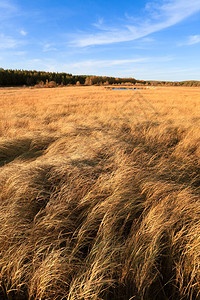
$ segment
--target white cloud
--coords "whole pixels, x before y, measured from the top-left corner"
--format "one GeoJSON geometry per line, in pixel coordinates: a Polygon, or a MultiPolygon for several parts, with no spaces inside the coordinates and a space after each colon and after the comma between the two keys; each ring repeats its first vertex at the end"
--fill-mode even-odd
{"type": "Polygon", "coordinates": [[[26,36],[27,34],[27,32],[23,30],[21,30],[20,33],[22,36],[26,36]]]}
{"type": "Polygon", "coordinates": [[[99,45],[115,43],[135,40],[149,35],[150,34],[172,26],[178,23],[197,12],[200,11],[200,0],[169,0],[167,1],[163,0],[162,2],[163,4],[158,6],[155,2],[151,2],[146,5],[146,9],[149,15],[149,17],[144,20],[136,20],[137,24],[133,24],[130,19],[128,23],[124,24],[123,28],[120,28],[113,26],[113,28],[108,28],[102,27],[102,19],[94,26],[99,28],[99,32],[95,34],[85,34],[71,42],[71,44],[79,47],[83,47],[95,45],[99,45]]]}

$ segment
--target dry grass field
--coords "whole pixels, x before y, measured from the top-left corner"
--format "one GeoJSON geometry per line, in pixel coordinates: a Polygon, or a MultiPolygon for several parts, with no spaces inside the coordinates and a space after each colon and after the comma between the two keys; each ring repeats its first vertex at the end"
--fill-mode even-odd
{"type": "Polygon", "coordinates": [[[163,88],[151,88],[138,91],[116,91],[100,87],[66,87],[52,89],[0,88],[0,296],[1,300],[81,300],[176,299],[200,299],[200,89],[175,87],[163,88]]]}

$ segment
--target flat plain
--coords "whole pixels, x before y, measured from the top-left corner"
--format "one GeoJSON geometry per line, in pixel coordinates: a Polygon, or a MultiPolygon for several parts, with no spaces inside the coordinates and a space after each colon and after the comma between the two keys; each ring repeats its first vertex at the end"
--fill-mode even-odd
{"type": "Polygon", "coordinates": [[[178,87],[158,87],[139,90],[115,90],[94,86],[81,86],[46,89],[22,88],[0,88],[0,95],[0,286],[0,299],[65,299],[70,300],[109,299],[198,299],[200,289],[200,109],[200,88],[178,87]]]}

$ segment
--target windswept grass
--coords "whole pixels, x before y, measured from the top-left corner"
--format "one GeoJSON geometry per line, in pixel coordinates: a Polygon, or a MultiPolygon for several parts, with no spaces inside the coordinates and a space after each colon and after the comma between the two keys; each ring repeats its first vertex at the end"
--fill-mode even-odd
{"type": "Polygon", "coordinates": [[[139,92],[106,90],[100,87],[71,87],[51,90],[17,89],[0,89],[0,259],[0,299],[32,300],[57,299],[75,300],[106,299],[198,299],[200,288],[200,126],[200,90],[196,88],[162,88],[143,90],[139,92]]]}

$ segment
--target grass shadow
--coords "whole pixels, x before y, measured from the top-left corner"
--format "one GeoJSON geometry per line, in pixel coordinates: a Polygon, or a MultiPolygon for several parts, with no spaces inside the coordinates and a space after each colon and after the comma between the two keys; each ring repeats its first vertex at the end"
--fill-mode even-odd
{"type": "Polygon", "coordinates": [[[28,160],[35,159],[42,155],[49,145],[55,141],[55,138],[50,137],[47,137],[39,139],[26,138],[7,140],[1,142],[0,145],[0,167],[1,167],[15,160],[16,159],[24,160],[28,160]]]}

